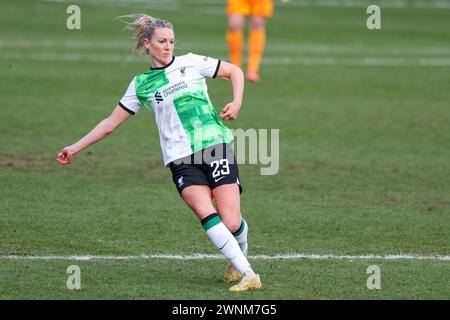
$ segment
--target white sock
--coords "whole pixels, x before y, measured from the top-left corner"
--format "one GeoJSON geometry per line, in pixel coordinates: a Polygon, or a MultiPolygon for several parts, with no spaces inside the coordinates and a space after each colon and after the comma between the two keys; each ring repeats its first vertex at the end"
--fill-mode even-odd
{"type": "Polygon", "coordinates": [[[210,239],[222,253],[227,259],[229,259],[234,268],[242,274],[247,273],[255,274],[254,273],[246,257],[243,253],[237,241],[233,235],[223,223],[218,215],[214,213],[205,218],[201,222],[207,234],[210,239]]]}
{"type": "Polygon", "coordinates": [[[244,255],[247,256],[248,248],[247,238],[248,234],[248,225],[246,221],[242,217],[242,220],[241,225],[239,229],[233,233],[233,235],[237,241],[244,255]]]}

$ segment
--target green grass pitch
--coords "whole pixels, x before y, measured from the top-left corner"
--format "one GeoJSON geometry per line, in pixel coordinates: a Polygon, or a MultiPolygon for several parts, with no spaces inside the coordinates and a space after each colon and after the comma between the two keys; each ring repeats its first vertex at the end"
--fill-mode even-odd
{"type": "MultiPolygon", "coordinates": [[[[88,255],[109,256],[218,254],[191,211],[184,205],[171,180],[170,170],[164,168],[153,116],[144,108],[104,141],[79,154],[71,166],[59,166],[54,159],[59,150],[84,135],[114,108],[134,75],[148,67],[149,59],[132,57],[132,35],[113,17],[142,11],[174,22],[177,41],[176,55],[191,52],[227,59],[223,1],[122,1],[80,0],[81,30],[66,29],[68,1],[0,0],[0,179],[0,299],[450,299],[450,260],[410,259],[298,259],[250,260],[263,282],[264,290],[232,295],[222,280],[227,261],[219,259],[191,260],[150,259],[114,260],[15,260],[7,257],[88,255]],[[75,264],[81,269],[81,290],[68,290],[66,268],[75,264]],[[367,289],[367,268],[374,264],[381,268],[381,289],[367,289]]],[[[342,1],[342,6],[332,6],[330,1],[290,1],[285,3],[277,0],[275,14],[268,22],[267,45],[259,84],[246,84],[244,102],[238,119],[229,123],[230,128],[280,129],[279,173],[269,176],[260,175],[261,165],[240,165],[243,186],[242,211],[250,226],[249,255],[307,254],[328,255],[383,255],[450,256],[450,1],[407,1],[397,7],[389,1],[374,1],[381,6],[381,30],[368,30],[366,25],[368,1],[342,1]]],[[[231,98],[230,84],[221,80],[208,80],[210,97],[218,110],[231,98]]]]}

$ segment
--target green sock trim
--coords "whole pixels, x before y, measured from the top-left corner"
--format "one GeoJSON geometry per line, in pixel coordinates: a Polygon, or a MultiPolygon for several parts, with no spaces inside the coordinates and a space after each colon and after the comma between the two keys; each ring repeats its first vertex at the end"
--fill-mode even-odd
{"type": "Polygon", "coordinates": [[[245,225],[246,223],[244,219],[242,219],[242,222],[240,227],[237,231],[233,233],[233,236],[236,237],[240,236],[245,228],[245,225]]]}
{"type": "Polygon", "coordinates": [[[202,225],[205,230],[206,231],[218,224],[222,222],[219,216],[217,215],[207,221],[206,223],[202,224],[202,225]]]}

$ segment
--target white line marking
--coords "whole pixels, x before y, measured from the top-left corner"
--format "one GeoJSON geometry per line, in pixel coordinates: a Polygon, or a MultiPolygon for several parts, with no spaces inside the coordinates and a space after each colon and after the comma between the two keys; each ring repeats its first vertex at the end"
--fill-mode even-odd
{"type": "MultiPolygon", "coordinates": [[[[388,58],[374,57],[352,58],[320,57],[300,57],[296,58],[290,57],[264,57],[261,64],[270,65],[325,65],[358,66],[421,66],[425,67],[450,66],[450,57],[434,58],[388,58]]],[[[61,53],[52,53],[48,52],[38,53],[28,53],[8,52],[6,53],[0,53],[0,60],[38,61],[71,61],[76,62],[80,61],[103,62],[108,63],[112,62],[117,63],[131,62],[138,63],[149,63],[145,57],[138,58],[130,54],[125,55],[117,54],[101,54],[61,53]]]]}
{"type": "MultiPolygon", "coordinates": [[[[177,0],[78,0],[77,3],[79,5],[98,5],[103,6],[134,7],[143,7],[147,9],[150,8],[154,10],[169,11],[178,11],[179,9],[177,0]]],[[[44,0],[45,2],[68,3],[73,3],[73,0],[44,0]]]]}
{"type": "MultiPolygon", "coordinates": [[[[450,56],[450,46],[416,47],[374,46],[342,45],[334,45],[315,43],[281,43],[273,41],[266,46],[266,52],[289,53],[296,54],[301,53],[339,55],[351,54],[372,55],[417,55],[422,56],[439,55],[450,56]]],[[[53,48],[76,49],[96,49],[100,50],[105,49],[129,50],[131,56],[132,42],[111,39],[85,40],[68,40],[44,39],[42,38],[38,40],[32,39],[0,39],[0,48],[10,49],[27,48],[53,48]]],[[[181,40],[176,42],[176,48],[184,50],[210,50],[221,51],[224,46],[223,42],[206,42],[185,41],[181,40]]]]}
{"type": "MultiPolygon", "coordinates": [[[[276,4],[280,6],[295,7],[342,7],[353,8],[366,7],[374,1],[354,0],[294,0],[276,4]]],[[[416,0],[412,1],[404,0],[378,0],[377,3],[381,8],[422,8],[445,9],[450,9],[450,2],[447,0],[416,0]]],[[[177,7],[178,1],[158,0],[88,0],[78,0],[78,4],[104,5],[129,6],[144,5],[148,5],[152,7],[157,6],[160,11],[165,9],[164,3],[165,5],[171,7],[177,7]]],[[[224,4],[223,0],[185,0],[185,5],[184,10],[189,9],[193,5],[203,6],[207,5],[212,6],[217,6],[223,9],[224,4]]],[[[60,3],[69,2],[72,0],[44,0],[47,2],[55,2],[60,3]]]]}
{"type": "MultiPolygon", "coordinates": [[[[297,0],[284,3],[285,6],[294,7],[339,7],[354,8],[367,7],[374,1],[354,0],[297,0]]],[[[419,8],[442,9],[450,9],[450,2],[447,0],[415,0],[411,1],[405,0],[378,0],[377,3],[381,8],[419,8]]]]}
{"type": "MultiPolygon", "coordinates": [[[[197,253],[190,255],[162,254],[121,256],[107,256],[85,255],[80,255],[60,256],[56,255],[36,256],[20,256],[16,255],[0,256],[0,260],[77,260],[81,261],[98,260],[147,260],[156,259],[179,260],[210,260],[225,259],[222,255],[197,253]]],[[[249,260],[296,260],[300,259],[315,260],[431,260],[450,261],[450,255],[423,256],[415,254],[398,254],[376,255],[369,254],[367,255],[342,255],[326,254],[322,255],[316,254],[307,254],[300,253],[296,254],[261,255],[248,256],[249,260]]]]}
{"type": "Polygon", "coordinates": [[[355,66],[431,66],[450,66],[450,57],[446,58],[420,58],[414,59],[378,57],[347,58],[325,57],[301,57],[297,58],[285,57],[264,57],[262,63],[262,64],[271,65],[332,65],[355,66]]]}

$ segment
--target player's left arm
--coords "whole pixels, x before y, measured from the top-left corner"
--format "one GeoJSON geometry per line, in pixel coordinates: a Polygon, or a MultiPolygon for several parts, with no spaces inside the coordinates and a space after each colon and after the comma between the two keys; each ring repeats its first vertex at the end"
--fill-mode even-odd
{"type": "Polygon", "coordinates": [[[242,70],[237,66],[233,64],[223,61],[221,61],[220,64],[219,69],[217,73],[217,77],[224,79],[230,80],[232,85],[233,93],[233,102],[227,103],[220,114],[221,119],[230,120],[236,119],[242,104],[244,85],[244,76],[242,70]]]}

